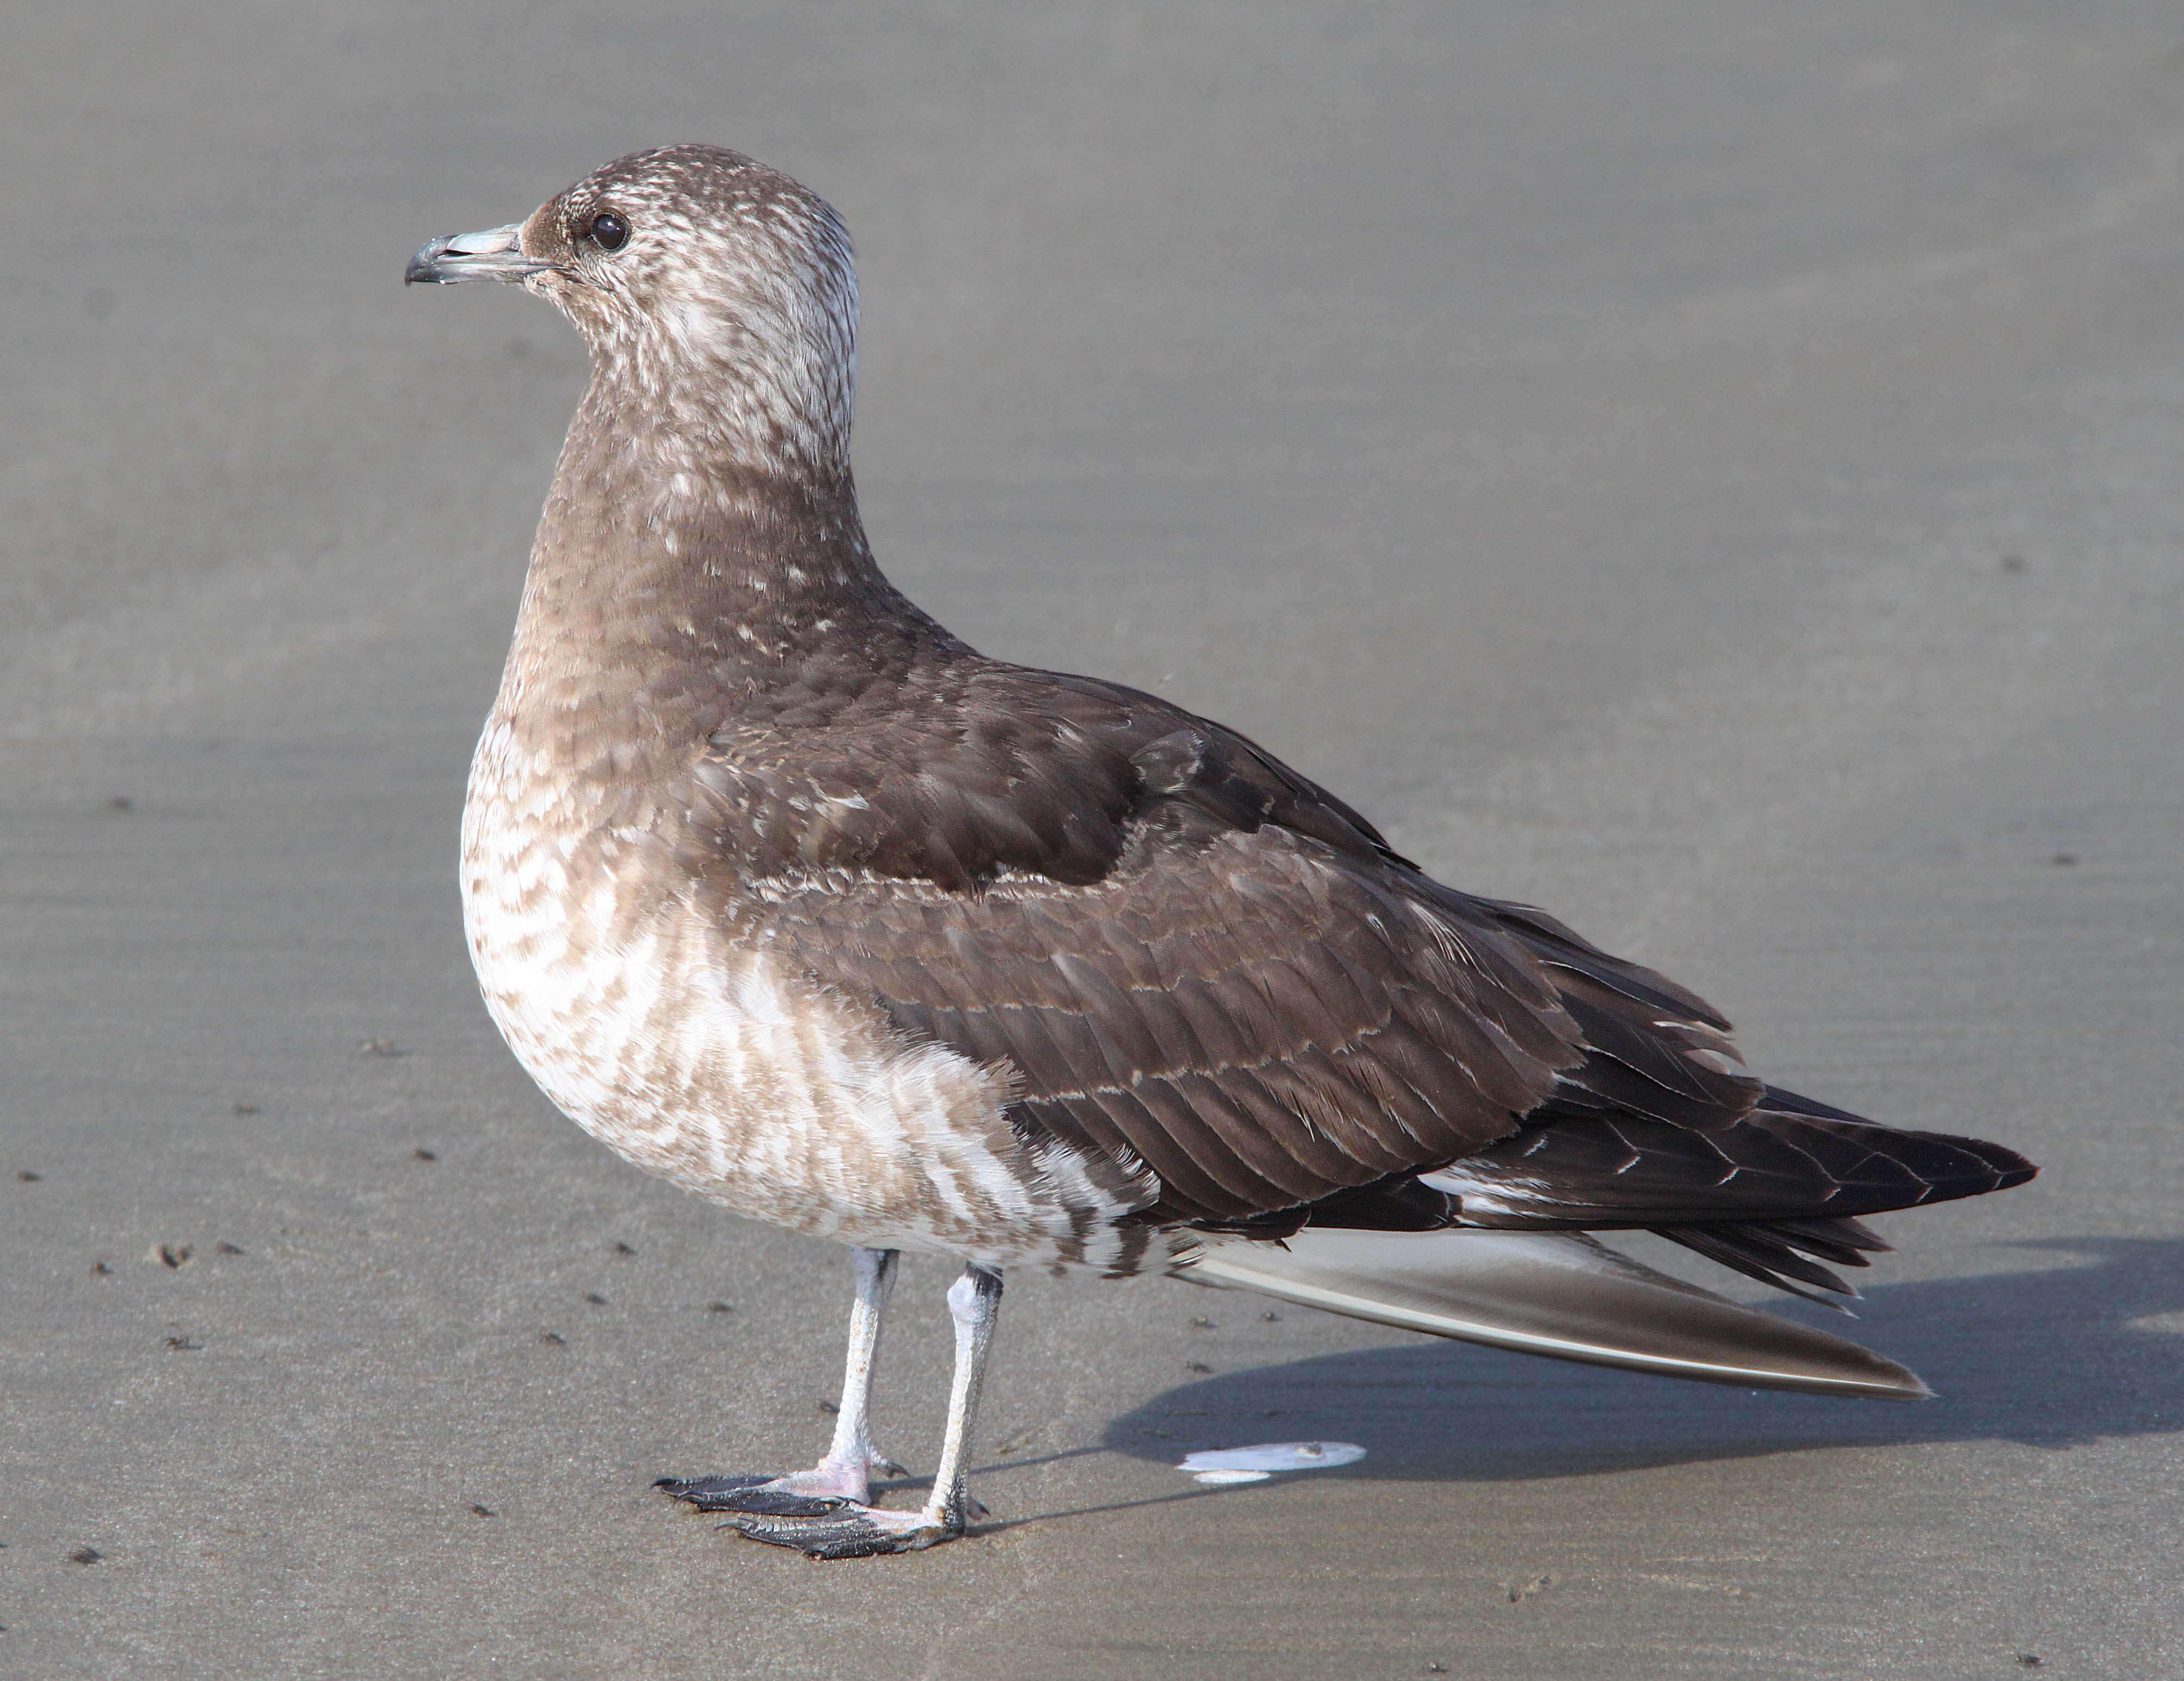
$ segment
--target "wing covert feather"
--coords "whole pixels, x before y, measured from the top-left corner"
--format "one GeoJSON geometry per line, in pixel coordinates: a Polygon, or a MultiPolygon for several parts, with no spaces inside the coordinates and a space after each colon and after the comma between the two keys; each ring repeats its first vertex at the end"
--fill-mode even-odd
{"type": "Polygon", "coordinates": [[[824,984],[873,998],[905,1029],[1013,1072],[1022,1121],[1084,1149],[1129,1152],[1151,1167],[1164,1188],[1155,1218],[1233,1221],[1301,1204],[1401,1171],[1449,1160],[1511,1133],[1584,1053],[1552,987],[1513,943],[1485,924],[1446,938],[1442,910],[1419,906],[1318,841],[1274,826],[1206,834],[1147,824],[1105,880],[1085,886],[1005,876],[976,894],[950,894],[939,923],[923,913],[942,888],[875,875],[771,891],[765,917],[774,942],[824,984]],[[1506,945],[1492,969],[1475,960],[1480,947],[1506,945]],[[1506,983],[1513,973],[1528,983],[1521,998],[1506,983]]]}
{"type": "Polygon", "coordinates": [[[1744,1114],[1761,1087],[1721,1062],[1726,1022],[1665,977],[1595,949],[1544,913],[1456,893],[1401,859],[1362,817],[1236,733],[1121,685],[999,665],[939,640],[909,649],[887,678],[841,686],[826,672],[716,730],[683,785],[693,865],[820,983],[874,1000],[903,1030],[1010,1073],[1018,1124],[1086,1151],[1150,1165],[1163,1189],[1146,1220],[1246,1222],[1486,1149],[1549,1111],[1625,1113],[1680,1125],[1744,1114]]]}

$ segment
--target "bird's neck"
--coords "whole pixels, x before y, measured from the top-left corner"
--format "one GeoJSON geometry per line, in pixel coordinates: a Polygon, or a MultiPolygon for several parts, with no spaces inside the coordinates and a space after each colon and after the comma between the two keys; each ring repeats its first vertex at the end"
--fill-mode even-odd
{"type": "Polygon", "coordinates": [[[535,544],[497,715],[555,731],[581,715],[632,730],[657,721],[673,734],[727,698],[788,686],[818,651],[849,635],[865,644],[945,636],[882,576],[866,543],[847,464],[832,472],[754,462],[738,451],[724,453],[680,429],[643,424],[638,404],[616,401],[595,382],[573,420],[535,544]]]}

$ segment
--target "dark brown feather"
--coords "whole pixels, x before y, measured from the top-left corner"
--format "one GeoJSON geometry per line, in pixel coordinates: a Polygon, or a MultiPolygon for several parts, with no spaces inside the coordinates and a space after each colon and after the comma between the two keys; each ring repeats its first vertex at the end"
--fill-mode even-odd
{"type": "Polygon", "coordinates": [[[2028,1170],[1999,1147],[1897,1132],[1765,1086],[1731,1066],[1726,1021],[1696,996],[1647,969],[1606,954],[1532,908],[1468,897],[1423,875],[1357,814],[1239,735],[1133,690],[983,661],[894,599],[851,664],[815,658],[780,689],[758,683],[684,780],[691,829],[761,903],[764,935],[823,985],[874,1001],[904,1030],[1011,1072],[1019,1129],[1150,1170],[1158,1194],[1134,1219],[1278,1234],[1307,1222],[1698,1228],[1691,1246],[1788,1287],[1839,1284],[1819,1261],[1858,1265],[1870,1237],[1836,1217],[1995,1188],[2028,1170]],[[1413,1176],[1446,1167],[1451,1192],[1416,1185],[1413,1176]]]}

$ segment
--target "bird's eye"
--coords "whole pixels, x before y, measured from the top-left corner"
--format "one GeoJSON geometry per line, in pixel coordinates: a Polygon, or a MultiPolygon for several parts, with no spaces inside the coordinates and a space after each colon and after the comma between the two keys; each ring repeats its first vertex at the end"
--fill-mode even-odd
{"type": "Polygon", "coordinates": [[[626,243],[629,235],[629,226],[626,219],[615,212],[602,210],[593,216],[587,228],[588,236],[604,250],[616,251],[626,243]]]}

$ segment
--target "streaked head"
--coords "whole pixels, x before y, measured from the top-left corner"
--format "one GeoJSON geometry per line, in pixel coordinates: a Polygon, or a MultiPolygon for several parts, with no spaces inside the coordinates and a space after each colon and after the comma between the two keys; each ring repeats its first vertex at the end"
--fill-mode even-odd
{"type": "Polygon", "coordinates": [[[669,427],[736,457],[772,456],[772,464],[845,471],[853,389],[857,299],[850,239],[831,207],[794,180],[733,150],[689,143],[627,155],[599,168],[549,201],[521,223],[430,242],[410,261],[405,280],[443,283],[489,279],[513,282],[551,299],[583,334],[593,353],[595,387],[625,388],[669,427]]]}

